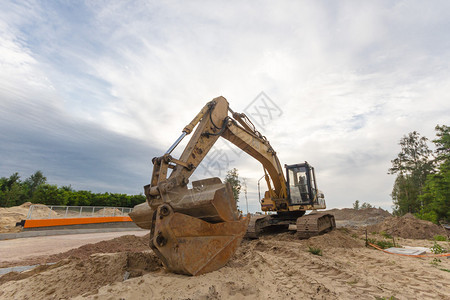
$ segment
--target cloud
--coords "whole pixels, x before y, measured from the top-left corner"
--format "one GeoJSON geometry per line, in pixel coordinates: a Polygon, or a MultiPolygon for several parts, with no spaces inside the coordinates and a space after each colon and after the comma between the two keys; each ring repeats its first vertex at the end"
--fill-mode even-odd
{"type": "MultiPolygon", "coordinates": [[[[332,207],[348,207],[356,200],[386,207],[394,178],[385,172],[399,150],[397,144],[402,135],[414,130],[432,139],[434,125],[447,123],[450,107],[447,94],[450,85],[448,40],[449,4],[445,1],[426,3],[417,1],[339,2],[230,2],[183,3],[167,1],[163,3],[120,1],[72,3],[29,2],[2,2],[0,16],[0,103],[2,139],[1,154],[10,157],[8,168],[2,167],[2,172],[26,169],[31,160],[19,148],[41,158],[36,160],[48,166],[61,182],[78,182],[83,185],[83,177],[91,173],[92,188],[105,189],[114,186],[117,190],[134,185],[120,177],[119,169],[132,178],[148,177],[152,166],[142,167],[133,153],[161,155],[206,102],[220,95],[226,96],[235,111],[243,111],[262,90],[279,106],[283,114],[260,129],[276,150],[282,163],[292,164],[307,160],[316,167],[318,183],[332,207]],[[76,163],[64,166],[65,157],[76,163]]],[[[239,156],[219,141],[216,147],[229,155],[233,163],[223,168],[236,166],[248,181],[251,206],[257,208],[256,182],[263,171],[259,163],[245,155],[239,156]]],[[[223,178],[225,169],[215,174],[223,178]]]]}

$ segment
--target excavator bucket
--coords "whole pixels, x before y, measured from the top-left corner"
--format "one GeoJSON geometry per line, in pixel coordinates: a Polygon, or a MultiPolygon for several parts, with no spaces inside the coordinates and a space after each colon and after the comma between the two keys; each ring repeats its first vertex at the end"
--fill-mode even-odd
{"type": "Polygon", "coordinates": [[[168,270],[175,273],[191,275],[199,275],[219,269],[227,263],[238,247],[246,231],[250,217],[242,217],[237,210],[231,187],[228,183],[224,184],[217,178],[193,182],[193,189],[187,189],[173,193],[171,198],[166,198],[165,202],[153,208],[146,203],[141,204],[136,206],[130,216],[138,226],[151,230],[149,244],[168,270]]]}
{"type": "Polygon", "coordinates": [[[194,217],[179,213],[174,212],[172,208],[168,205],[161,205],[155,214],[154,231],[153,229],[150,239],[151,247],[161,259],[165,267],[172,272],[190,275],[199,275],[216,270],[224,266],[235,252],[241,241],[248,225],[248,218],[242,218],[241,220],[217,223],[213,224],[194,217]]]}

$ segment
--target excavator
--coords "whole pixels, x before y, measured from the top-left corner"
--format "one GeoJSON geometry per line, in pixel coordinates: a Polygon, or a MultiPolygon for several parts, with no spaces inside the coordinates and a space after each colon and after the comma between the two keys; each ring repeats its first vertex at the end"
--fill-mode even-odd
{"type": "Polygon", "coordinates": [[[183,130],[181,135],[163,156],[153,158],[153,171],[150,182],[144,189],[147,201],[136,206],[129,215],[139,227],[150,230],[150,246],[160,259],[167,270],[178,274],[198,275],[217,270],[226,264],[237,249],[243,238],[257,238],[263,232],[274,229],[295,230],[300,237],[308,237],[332,230],[335,226],[334,215],[315,212],[326,207],[323,193],[318,190],[314,170],[307,162],[285,166],[286,170],[286,179],[276,153],[265,136],[260,133],[245,114],[234,112],[225,97],[217,97],[206,104],[190,123],[183,130]],[[220,137],[225,138],[261,163],[268,188],[260,202],[264,215],[244,216],[238,210],[231,186],[216,177],[191,182],[193,187],[188,187],[190,177],[220,137]],[[179,158],[174,158],[171,154],[185,136],[192,133],[192,136],[179,158]],[[314,212],[304,216],[307,210],[314,212]]]}

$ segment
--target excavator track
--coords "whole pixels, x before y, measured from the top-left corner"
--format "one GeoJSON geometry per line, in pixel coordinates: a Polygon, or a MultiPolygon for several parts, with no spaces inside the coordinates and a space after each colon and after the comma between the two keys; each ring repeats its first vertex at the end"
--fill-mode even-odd
{"type": "Polygon", "coordinates": [[[262,230],[263,225],[269,216],[265,215],[254,215],[252,216],[251,216],[249,224],[245,235],[244,238],[253,239],[257,239],[262,230]]]}
{"type": "Polygon", "coordinates": [[[296,223],[297,227],[297,235],[301,238],[307,238],[325,233],[331,230],[336,227],[335,222],[334,216],[330,214],[326,213],[321,213],[315,212],[302,217],[298,218],[296,223]]]}

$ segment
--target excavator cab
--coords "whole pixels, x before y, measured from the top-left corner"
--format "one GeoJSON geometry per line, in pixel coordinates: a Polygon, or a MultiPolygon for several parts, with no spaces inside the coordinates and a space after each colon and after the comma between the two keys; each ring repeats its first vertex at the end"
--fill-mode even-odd
{"type": "Polygon", "coordinates": [[[315,177],[314,168],[310,166],[307,162],[298,164],[290,165],[285,165],[288,190],[288,197],[290,200],[290,205],[311,205],[318,204],[318,200],[319,192],[317,188],[315,177]]]}

